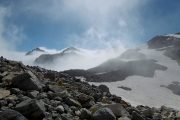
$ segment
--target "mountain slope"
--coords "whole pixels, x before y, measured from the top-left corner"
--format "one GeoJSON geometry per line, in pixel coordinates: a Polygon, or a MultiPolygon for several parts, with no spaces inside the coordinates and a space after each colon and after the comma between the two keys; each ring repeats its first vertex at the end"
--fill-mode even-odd
{"type": "MultiPolygon", "coordinates": [[[[179,34],[173,34],[169,35],[158,36],[153,38],[147,44],[132,50],[127,51],[120,56],[114,59],[109,60],[98,66],[90,69],[85,72],[80,73],[86,73],[85,75],[82,74],[87,80],[92,82],[92,84],[98,85],[103,83],[109,87],[111,92],[114,94],[123,96],[123,98],[135,105],[140,104],[148,105],[153,106],[157,106],[165,105],[179,109],[180,103],[179,104],[180,98],[180,83],[179,85],[180,79],[180,67],[178,63],[179,59],[179,50],[180,44],[179,34]],[[121,88],[127,88],[132,89],[129,91],[121,88]],[[91,74],[86,76],[87,72],[91,74]]],[[[69,71],[66,72],[72,74],[73,70],[69,71]]]]}
{"type": "Polygon", "coordinates": [[[62,59],[62,60],[64,59],[65,60],[69,58],[73,58],[71,59],[78,57],[76,58],[81,57],[82,57],[80,54],[80,50],[76,49],[78,48],[71,47],[69,48],[67,48],[62,51],[58,53],[52,54],[43,54],[41,55],[37,58],[36,58],[34,62],[37,64],[43,64],[41,65],[46,64],[53,64],[57,61],[58,63],[58,60],[62,59]]]}

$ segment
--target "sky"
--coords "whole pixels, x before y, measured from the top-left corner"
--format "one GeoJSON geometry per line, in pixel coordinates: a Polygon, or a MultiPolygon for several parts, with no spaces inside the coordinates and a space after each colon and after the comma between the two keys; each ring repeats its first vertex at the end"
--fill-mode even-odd
{"type": "Polygon", "coordinates": [[[92,49],[111,47],[127,47],[136,45],[141,44],[145,42],[155,36],[164,34],[180,32],[180,0],[108,0],[39,0],[0,0],[0,47],[1,51],[5,50],[28,51],[34,48],[41,46],[48,48],[60,49],[71,46],[92,49]]]}

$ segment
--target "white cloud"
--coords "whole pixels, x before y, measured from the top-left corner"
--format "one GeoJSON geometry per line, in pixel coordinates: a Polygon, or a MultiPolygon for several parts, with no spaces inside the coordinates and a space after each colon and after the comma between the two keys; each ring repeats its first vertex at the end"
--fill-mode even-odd
{"type": "MultiPolygon", "coordinates": [[[[143,34],[144,29],[141,25],[139,16],[140,17],[138,12],[139,8],[146,4],[148,0],[143,0],[145,1],[139,0],[108,0],[110,1],[104,0],[37,0],[39,1],[23,2],[25,10],[29,13],[38,15],[57,23],[65,21],[70,24],[78,24],[84,28],[84,32],[80,33],[75,32],[69,35],[69,39],[67,43],[69,44],[73,44],[78,42],[79,46],[84,47],[92,46],[96,47],[100,45],[101,41],[111,43],[115,42],[120,41],[120,43],[128,44],[131,42],[135,42],[134,38],[143,34]],[[88,33],[93,31],[92,30],[96,32],[93,36],[88,33]],[[89,34],[93,38],[91,39],[89,38],[89,34]],[[72,22],[74,21],[78,21],[77,23],[72,22]],[[79,39],[77,42],[77,38],[79,39]],[[87,43],[89,44],[82,44],[87,43]]],[[[106,47],[104,43],[101,46],[106,47]]]]}
{"type": "Polygon", "coordinates": [[[16,58],[15,56],[16,53],[15,49],[16,51],[16,47],[23,39],[24,41],[25,35],[23,33],[22,29],[17,27],[18,26],[8,23],[7,24],[6,17],[9,17],[11,14],[11,9],[10,7],[6,7],[0,6],[0,56],[4,56],[8,58],[16,58]]]}
{"type": "MultiPolygon", "coordinates": [[[[69,24],[78,24],[78,26],[82,26],[84,29],[84,31],[79,33],[75,31],[69,35],[66,42],[68,46],[73,46],[83,48],[99,48],[103,49],[101,53],[95,53],[98,57],[99,63],[105,60],[120,54],[125,48],[125,44],[133,41],[135,36],[143,33],[143,28],[140,23],[138,15],[138,9],[141,5],[145,4],[147,0],[144,1],[140,0],[109,0],[111,1],[103,0],[50,0],[37,0],[25,1],[21,0],[21,2],[13,5],[13,10],[17,9],[17,11],[25,12],[28,18],[32,16],[40,18],[43,20],[55,23],[61,23],[65,22],[69,24]],[[79,22],[73,22],[77,20],[79,22]]],[[[28,64],[28,63],[32,63],[33,60],[28,58],[23,58],[24,53],[14,52],[9,52],[10,49],[15,48],[20,42],[26,38],[23,33],[23,29],[13,24],[6,24],[5,18],[13,14],[11,3],[9,7],[0,7],[0,45],[1,49],[0,54],[12,59],[21,60],[28,64]]],[[[80,64],[84,62],[92,67],[91,65],[95,65],[92,60],[88,61],[79,61],[80,64]]],[[[72,60],[72,63],[68,63],[65,65],[69,65],[68,68],[72,67],[74,65],[72,60]]]]}

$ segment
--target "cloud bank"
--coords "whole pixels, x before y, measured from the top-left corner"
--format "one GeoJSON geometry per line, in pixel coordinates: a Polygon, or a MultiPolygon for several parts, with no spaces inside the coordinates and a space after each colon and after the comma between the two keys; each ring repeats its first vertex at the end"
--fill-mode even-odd
{"type": "Polygon", "coordinates": [[[139,8],[146,4],[148,0],[143,1],[141,0],[113,0],[109,1],[105,0],[95,0],[97,1],[89,0],[38,0],[38,2],[32,2],[28,5],[24,3],[26,9],[29,13],[38,15],[43,17],[43,19],[47,19],[54,22],[64,22],[64,24],[68,24],[76,27],[77,26],[83,30],[80,32],[72,32],[68,37],[67,42],[68,46],[69,44],[77,46],[81,46],[91,48],[100,48],[110,46],[115,46],[118,42],[118,47],[123,47],[122,43],[123,44],[128,45],[135,40],[134,36],[139,36],[143,34],[143,28],[140,23],[139,8]]]}
{"type": "MultiPolygon", "coordinates": [[[[19,44],[23,43],[25,44],[26,37],[27,37],[22,26],[17,25],[7,21],[7,19],[17,15],[21,16],[21,14],[25,15],[28,19],[37,19],[42,22],[46,21],[46,23],[52,24],[62,24],[64,30],[69,29],[73,29],[66,37],[65,42],[67,46],[73,46],[82,48],[95,49],[101,49],[101,54],[97,53],[98,61],[103,61],[121,54],[125,49],[127,45],[131,45],[131,46],[135,44],[134,40],[134,36],[138,36],[142,34],[144,29],[141,25],[139,15],[139,8],[147,3],[148,0],[143,1],[141,0],[113,0],[109,1],[105,0],[95,0],[97,1],[89,0],[35,0],[27,1],[21,0],[16,3],[11,1],[8,5],[4,6],[0,6],[0,45],[1,49],[0,54],[8,58],[23,61],[28,64],[32,64],[33,58],[24,58],[24,52],[15,51],[19,44]]],[[[94,65],[92,59],[83,62],[94,65]]],[[[72,60],[70,63],[65,63],[69,65],[67,68],[73,66],[72,60]]],[[[57,44],[61,44],[61,40],[57,39],[56,42],[57,44]]]]}

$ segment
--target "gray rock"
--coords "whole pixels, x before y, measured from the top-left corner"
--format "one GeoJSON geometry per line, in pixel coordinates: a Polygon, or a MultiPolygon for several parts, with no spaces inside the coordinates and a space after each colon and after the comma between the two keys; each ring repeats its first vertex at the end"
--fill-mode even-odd
{"type": "Polygon", "coordinates": [[[73,119],[74,117],[70,114],[65,114],[65,113],[61,115],[62,119],[63,120],[75,120],[73,119]]]}
{"type": "Polygon", "coordinates": [[[142,116],[138,113],[134,111],[132,113],[132,120],[146,120],[142,117],[144,116],[142,116]]]}
{"type": "Polygon", "coordinates": [[[121,104],[117,103],[115,104],[105,105],[104,107],[111,109],[115,116],[119,117],[124,116],[131,116],[129,114],[121,104]]]}
{"type": "Polygon", "coordinates": [[[67,98],[66,101],[67,104],[71,106],[75,106],[81,108],[82,106],[79,102],[71,98],[67,98]]]}
{"type": "Polygon", "coordinates": [[[153,117],[153,112],[151,108],[147,108],[147,109],[142,110],[142,114],[146,117],[151,118],[153,117]]]}
{"type": "Polygon", "coordinates": [[[27,71],[27,72],[21,74],[13,78],[12,83],[13,86],[23,90],[38,90],[42,89],[43,85],[44,86],[38,79],[31,71],[27,71]]]}
{"type": "Polygon", "coordinates": [[[56,85],[50,85],[48,86],[51,91],[58,93],[64,91],[66,89],[64,87],[56,85]]]}
{"type": "Polygon", "coordinates": [[[45,111],[44,102],[40,100],[39,101],[37,100],[28,99],[16,105],[15,110],[16,110],[18,111],[29,119],[36,120],[42,120],[40,119],[44,118],[45,114],[45,111]]]}
{"type": "Polygon", "coordinates": [[[63,106],[61,105],[60,105],[56,107],[56,111],[59,113],[63,113],[65,111],[63,106]]]}
{"type": "Polygon", "coordinates": [[[16,111],[12,110],[3,110],[5,111],[0,111],[0,120],[27,120],[23,115],[16,111]]]}
{"type": "Polygon", "coordinates": [[[80,109],[80,118],[83,119],[87,119],[88,120],[92,118],[91,112],[85,108],[81,108],[83,109],[80,109]]]}
{"type": "Polygon", "coordinates": [[[98,88],[103,92],[105,92],[109,93],[109,88],[105,85],[99,85],[98,88]]]}
{"type": "Polygon", "coordinates": [[[119,118],[117,119],[119,120],[132,120],[128,117],[121,117],[119,118]]]}
{"type": "Polygon", "coordinates": [[[80,94],[76,97],[78,97],[78,101],[81,103],[85,103],[89,101],[95,99],[91,96],[89,96],[83,93],[80,94]]]}
{"type": "Polygon", "coordinates": [[[116,120],[116,117],[113,113],[109,108],[102,108],[98,110],[93,114],[93,119],[96,120],[116,120]]]}
{"type": "Polygon", "coordinates": [[[30,92],[29,91],[28,96],[31,98],[36,98],[38,96],[39,92],[35,90],[30,92]]]}
{"type": "Polygon", "coordinates": [[[11,88],[10,92],[12,93],[10,94],[20,94],[21,92],[22,91],[18,88],[11,88]]]}
{"type": "Polygon", "coordinates": [[[10,91],[8,90],[0,89],[0,99],[4,98],[10,95],[10,91]]]}

